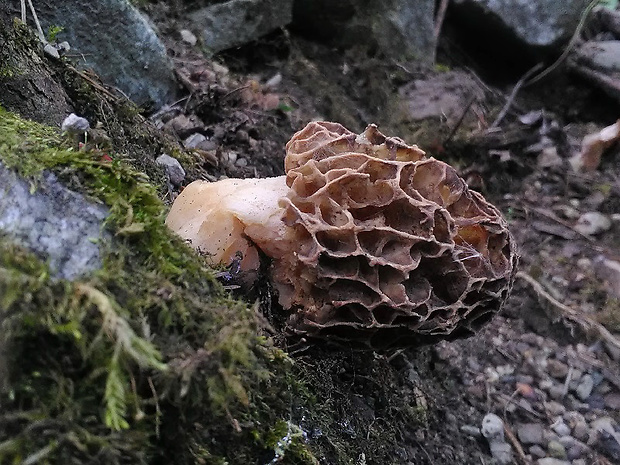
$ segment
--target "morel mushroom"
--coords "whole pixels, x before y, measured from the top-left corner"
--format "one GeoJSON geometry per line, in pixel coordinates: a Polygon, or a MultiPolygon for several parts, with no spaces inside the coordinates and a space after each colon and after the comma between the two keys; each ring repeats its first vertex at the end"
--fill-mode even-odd
{"type": "Polygon", "coordinates": [[[423,151],[396,138],[386,138],[373,124],[358,136],[337,123],[311,123],[293,136],[286,147],[285,176],[267,179],[228,180],[211,183],[199,181],[190,184],[175,201],[166,223],[191,243],[224,264],[240,250],[244,255],[244,269],[258,266],[256,246],[273,259],[271,276],[282,306],[288,313],[287,330],[300,335],[362,343],[376,349],[422,345],[441,339],[452,339],[471,334],[501,308],[511,290],[517,259],[514,242],[499,211],[476,192],[471,191],[450,165],[426,156],[423,151]]]}

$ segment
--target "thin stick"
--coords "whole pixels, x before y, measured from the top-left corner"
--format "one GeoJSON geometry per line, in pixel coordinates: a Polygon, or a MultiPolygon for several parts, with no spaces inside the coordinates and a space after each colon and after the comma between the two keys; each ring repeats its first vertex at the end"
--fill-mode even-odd
{"type": "Polygon", "coordinates": [[[565,49],[558,59],[551,65],[526,83],[525,86],[528,86],[542,79],[558,68],[559,65],[565,60],[576,44],[582,29],[585,25],[586,20],[592,10],[601,0],[592,0],[587,6],[581,16],[578,24],[570,40],[565,49]]]}
{"type": "Polygon", "coordinates": [[[32,0],[28,0],[28,4],[32,14],[38,32],[39,38],[43,43],[47,43],[46,39],[39,21],[35,10],[33,5],[32,0]]]}
{"type": "Polygon", "coordinates": [[[435,20],[434,31],[434,37],[436,43],[438,40],[445,17],[447,8],[450,0],[441,0],[436,16],[435,20]]]}
{"type": "Polygon", "coordinates": [[[556,216],[536,207],[528,206],[528,208],[538,214],[554,221],[570,230],[574,232],[589,242],[594,242],[593,238],[585,234],[578,231],[571,225],[567,222],[556,216]]]}
{"type": "Polygon", "coordinates": [[[492,124],[489,129],[497,127],[507,114],[515,99],[517,94],[526,81],[535,73],[541,68],[542,68],[542,64],[539,63],[527,71],[521,78],[513,88],[511,93],[508,98],[506,103],[495,120],[492,124]]]}
{"type": "Polygon", "coordinates": [[[524,272],[520,271],[516,273],[516,277],[521,279],[528,283],[540,297],[542,297],[562,313],[565,318],[578,324],[586,333],[590,333],[594,332],[598,337],[611,346],[620,351],[620,340],[617,338],[601,324],[594,320],[590,317],[562,303],[556,299],[544,289],[542,285],[531,276],[524,272]]]}
{"type": "Polygon", "coordinates": [[[455,134],[463,122],[465,117],[469,111],[476,99],[476,97],[472,96],[466,105],[462,113],[450,132],[444,140],[442,145],[448,144],[455,134]]]}
{"type": "Polygon", "coordinates": [[[66,67],[77,74],[92,85],[94,87],[105,94],[109,97],[116,101],[119,100],[119,97],[115,95],[99,84],[89,77],[84,73],[69,65],[66,67]]]}
{"type": "Polygon", "coordinates": [[[527,459],[523,448],[517,438],[508,424],[504,420],[504,429],[505,435],[508,440],[511,444],[513,448],[517,453],[518,461],[520,465],[530,465],[530,463],[527,459]]]}
{"type": "Polygon", "coordinates": [[[26,0],[22,0],[20,1],[21,5],[21,22],[25,24],[27,19],[26,16],[26,0]]]}

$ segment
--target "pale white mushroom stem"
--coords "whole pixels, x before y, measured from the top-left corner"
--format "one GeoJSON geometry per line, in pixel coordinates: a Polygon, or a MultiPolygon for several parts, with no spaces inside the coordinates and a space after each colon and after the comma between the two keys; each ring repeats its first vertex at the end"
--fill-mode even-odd
{"type": "Polygon", "coordinates": [[[279,199],[287,195],[286,175],[281,177],[258,179],[227,179],[214,183],[196,181],[187,186],[175,201],[165,223],[175,232],[190,242],[192,246],[208,256],[215,263],[229,264],[238,252],[243,253],[242,270],[258,269],[259,257],[256,246],[272,258],[279,258],[286,249],[285,225],[281,220],[283,209],[278,205],[279,199]]]}

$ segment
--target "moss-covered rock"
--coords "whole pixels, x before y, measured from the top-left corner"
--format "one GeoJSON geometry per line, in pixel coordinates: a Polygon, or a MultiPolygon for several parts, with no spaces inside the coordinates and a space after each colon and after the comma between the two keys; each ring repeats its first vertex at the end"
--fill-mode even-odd
{"type": "Polygon", "coordinates": [[[201,259],[168,231],[163,222],[165,208],[143,176],[120,161],[105,162],[96,151],[76,151],[55,131],[0,109],[0,160],[34,183],[44,170],[52,170],[71,186],[106,204],[111,211],[105,226],[111,236],[102,246],[104,267],[86,279],[71,281],[51,279],[47,265],[5,237],[0,237],[0,304],[2,344],[8,380],[0,398],[0,463],[39,458],[40,463],[190,463],[199,458],[201,463],[252,463],[270,443],[263,440],[289,410],[282,394],[287,388],[288,357],[262,337],[254,309],[230,299],[201,259]]]}

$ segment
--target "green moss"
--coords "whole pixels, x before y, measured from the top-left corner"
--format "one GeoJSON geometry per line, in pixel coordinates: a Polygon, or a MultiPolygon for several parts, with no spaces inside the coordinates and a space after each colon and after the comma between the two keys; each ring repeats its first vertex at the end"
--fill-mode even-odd
{"type": "Polygon", "coordinates": [[[259,336],[255,310],[229,298],[202,260],[179,239],[170,233],[164,223],[165,208],[142,174],[120,161],[102,162],[100,153],[79,151],[53,129],[23,120],[0,108],[0,161],[31,180],[34,190],[41,170],[53,170],[64,182],[109,206],[110,212],[105,224],[112,238],[101,242],[104,267],[85,280],[73,282],[52,279],[44,262],[4,238],[0,239],[0,305],[9,382],[0,398],[0,463],[37,459],[51,463],[145,463],[159,461],[190,464],[200,456],[203,463],[251,463],[264,447],[251,432],[262,437],[277,420],[278,412],[286,413],[280,394],[286,387],[274,373],[287,371],[290,365],[283,354],[259,336]],[[237,435],[238,442],[230,443],[230,435],[237,435]],[[253,428],[238,426],[242,420],[253,428]]]}

